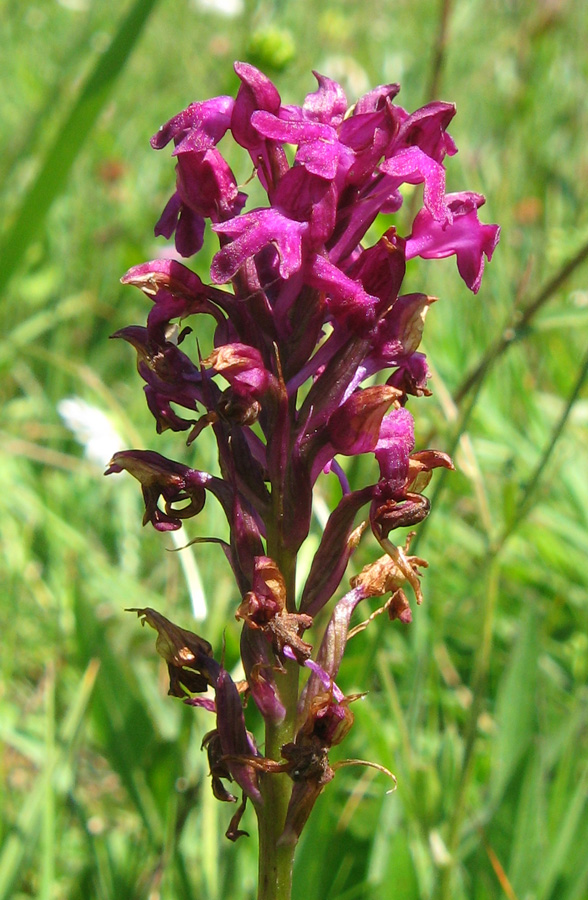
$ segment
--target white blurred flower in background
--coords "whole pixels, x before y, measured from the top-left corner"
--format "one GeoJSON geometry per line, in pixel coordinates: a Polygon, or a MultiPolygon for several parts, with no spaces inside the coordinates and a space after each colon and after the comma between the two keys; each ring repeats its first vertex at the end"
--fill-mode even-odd
{"type": "MultiPolygon", "coordinates": [[[[64,423],[84,450],[84,454],[87,459],[101,469],[105,469],[113,454],[126,448],[126,443],[119,434],[106,413],[78,397],[69,397],[60,401],[57,406],[57,410],[64,423]]],[[[183,528],[177,531],[169,532],[176,549],[184,548],[179,556],[190,597],[194,618],[198,620],[206,619],[207,609],[204,591],[198,567],[192,549],[185,546],[187,539],[183,528]]]]}
{"type": "Polygon", "coordinates": [[[72,433],[77,442],[84,448],[84,454],[87,459],[101,468],[106,466],[114,453],[124,449],[124,442],[113,426],[107,415],[101,410],[78,397],[70,397],[60,401],[57,406],[57,410],[65,425],[72,433]]]}
{"type": "Polygon", "coordinates": [[[244,5],[243,0],[193,0],[193,6],[197,9],[206,12],[218,13],[228,18],[238,17],[244,10],[244,5]]]}

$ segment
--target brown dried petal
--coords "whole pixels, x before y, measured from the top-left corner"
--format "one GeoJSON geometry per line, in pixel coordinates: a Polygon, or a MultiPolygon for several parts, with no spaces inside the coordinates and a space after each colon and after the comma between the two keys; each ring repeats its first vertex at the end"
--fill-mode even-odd
{"type": "Polygon", "coordinates": [[[393,309],[394,321],[405,354],[409,355],[415,352],[419,346],[421,341],[426,317],[430,305],[438,300],[438,298],[420,293],[414,293],[399,296],[393,309]]]}
{"type": "Polygon", "coordinates": [[[365,566],[359,574],[350,579],[351,588],[361,587],[365,597],[377,597],[398,589],[400,585],[405,583],[406,579],[403,573],[389,556],[385,555],[365,566]]]}
{"type": "Polygon", "coordinates": [[[354,392],[331,416],[328,423],[328,431],[331,442],[336,452],[348,455],[354,455],[373,450],[377,444],[383,417],[394,401],[398,407],[398,402],[402,396],[402,391],[389,385],[376,385],[354,392]]]}
{"type": "Polygon", "coordinates": [[[301,639],[300,633],[311,627],[313,621],[312,617],[304,614],[282,613],[269,622],[268,629],[273,637],[274,649],[281,654],[286,644],[293,650],[299,664],[303,664],[310,656],[312,651],[312,645],[301,639]]]}
{"type": "MultiPolygon", "coordinates": [[[[427,561],[419,557],[407,555],[410,539],[410,535],[404,549],[397,547],[384,538],[383,545],[384,549],[390,548],[388,554],[369,564],[356,576],[350,580],[352,587],[361,589],[363,595],[367,597],[374,597],[381,596],[388,592],[398,593],[404,596],[401,590],[407,583],[411,584],[419,603],[422,599],[420,588],[418,567],[427,568],[427,561]]],[[[401,596],[392,605],[397,604],[399,614],[390,618],[402,618],[401,614],[404,607],[401,596]]]]}
{"type": "Polygon", "coordinates": [[[254,589],[259,592],[265,587],[273,596],[283,609],[286,604],[286,587],[284,578],[278,566],[270,557],[262,556],[258,556],[255,560],[255,568],[253,582],[254,589]]]}
{"type": "Polygon", "coordinates": [[[402,527],[411,527],[422,521],[428,516],[430,509],[430,502],[427,497],[417,493],[406,493],[401,500],[388,500],[380,504],[371,515],[372,528],[378,540],[387,536],[392,530],[402,527]]]}
{"type": "Polygon", "coordinates": [[[238,828],[241,819],[246,807],[247,797],[244,793],[243,798],[241,803],[234,814],[224,835],[230,840],[234,842],[243,836],[249,836],[249,833],[238,828]]]}
{"type": "Polygon", "coordinates": [[[391,621],[397,619],[406,624],[412,623],[412,614],[409,602],[403,590],[399,589],[392,596],[388,606],[388,614],[391,621]]]}
{"type": "Polygon", "coordinates": [[[423,450],[411,454],[409,461],[409,465],[407,481],[408,488],[411,492],[420,493],[426,488],[432,476],[432,471],[434,468],[441,467],[454,471],[455,467],[449,455],[437,450],[423,450]]]}
{"type": "Polygon", "coordinates": [[[189,665],[199,659],[204,655],[212,657],[212,646],[206,640],[191,632],[175,625],[169,620],[152,608],[130,608],[125,611],[133,611],[137,613],[143,625],[145,622],[158,632],[156,647],[159,654],[169,663],[175,666],[189,665]]]}
{"type": "Polygon", "coordinates": [[[191,632],[175,625],[165,617],[152,608],[131,608],[127,610],[136,612],[144,626],[146,621],[158,634],[156,645],[157,652],[167,661],[170,678],[169,695],[180,697],[186,697],[182,684],[193,692],[205,691],[209,685],[215,685],[220,671],[220,666],[212,656],[212,647],[206,640],[191,632]]]}

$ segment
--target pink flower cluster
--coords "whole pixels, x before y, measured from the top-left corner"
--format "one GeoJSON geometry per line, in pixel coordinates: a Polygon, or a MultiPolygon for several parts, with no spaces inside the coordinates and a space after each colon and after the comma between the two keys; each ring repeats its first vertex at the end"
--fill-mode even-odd
{"type": "Polygon", "coordinates": [[[280,722],[286,714],[280,688],[281,669],[292,661],[312,671],[299,701],[298,729],[282,751],[283,762],[262,760],[245,728],[239,696],[229,676],[198,641],[151,610],[139,611],[160,634],[158,647],[167,659],[176,695],[215,688],[216,702],[194,698],[189,702],[217,710],[217,730],[207,743],[215,793],[224,800],[221,778],[235,779],[255,805],[262,802],[256,781],[259,770],[297,772],[286,828],[296,838],[321,787],[332,775],[325,752],[343,737],[352,720],[347,700],[335,684],[352,611],[365,597],[391,595],[385,605],[391,617],[410,622],[406,584],[421,602],[418,566],[425,563],[390,542],[390,531],[419,523],[429,512],[429,502],[422,492],[436,466],[452,467],[448,456],[433,450],[414,452],[414,421],[407,407],[410,396],[429,395],[427,362],[419,349],[427,308],[436,299],[421,293],[401,294],[407,259],[455,256],[459,272],[471,291],[478,292],[486,259],[490,259],[499,237],[499,226],[481,224],[477,213],[485,198],[473,192],[445,194],[444,159],[457,151],[447,129],[456,111],[451,103],[433,102],[410,114],[395,102],[399,85],[378,86],[350,107],[341,86],[323,75],[301,106],[284,105],[274,84],[252,65],[236,63],[240,85],[236,97],[223,96],[192,104],[162,127],[151,141],[156,150],[174,144],[177,186],[156,227],[156,234],[174,238],[178,254],[187,258],[201,249],[208,221],[221,246],[212,261],[209,284],[177,260],[156,260],[131,268],[122,281],[140,287],[153,302],[146,326],[130,326],[115,334],[135,346],[148,404],[159,430],[187,431],[188,445],[196,441],[204,428],[212,428],[218,446],[220,477],[146,450],[116,453],[107,472],[128,471],[140,481],[145,499],[145,520],[161,531],[180,528],[183,519],[199,514],[209,492],[220,502],[230,527],[230,542],[219,542],[234,573],[241,600],[237,615],[244,621],[241,646],[248,691],[267,722],[280,722]],[[322,471],[337,475],[343,495],[331,513],[296,609],[271,549],[293,559],[309,532],[313,487],[322,471]],[[364,526],[354,527],[359,509],[369,505],[369,525],[385,555],[354,580],[352,590],[338,601],[316,657],[302,635],[336,592],[364,526]],[[247,210],[247,198],[218,146],[228,135],[249,154],[254,172],[267,196],[267,205],[247,210]],[[405,237],[391,225],[372,246],[362,244],[379,213],[394,214],[403,205],[402,186],[423,185],[423,204],[405,237]],[[372,483],[352,491],[337,457],[373,453],[379,471],[372,483]],[[208,314],[215,322],[214,344],[203,358],[184,320],[208,314]]]}

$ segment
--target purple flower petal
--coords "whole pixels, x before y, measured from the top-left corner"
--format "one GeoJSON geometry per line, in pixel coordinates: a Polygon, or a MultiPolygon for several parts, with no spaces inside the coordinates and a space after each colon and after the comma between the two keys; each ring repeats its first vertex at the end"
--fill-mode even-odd
{"type": "Polygon", "coordinates": [[[317,656],[316,662],[321,670],[321,675],[314,674],[310,677],[301,694],[298,706],[298,721],[304,721],[308,714],[313,697],[322,691],[324,673],[334,681],[338,673],[345,649],[350,620],[353,613],[358,604],[369,595],[367,590],[361,585],[352,589],[342,598],[336,604],[324,634],[317,656]]]}
{"type": "Polygon", "coordinates": [[[212,226],[215,231],[233,239],[214,256],[211,267],[211,276],[214,283],[220,284],[229,281],[245,263],[271,242],[275,245],[280,256],[279,271],[282,278],[286,278],[300,269],[302,258],[302,237],[308,229],[308,224],[304,222],[296,222],[287,218],[275,209],[268,208],[255,210],[225,222],[212,226]]]}
{"type": "Polygon", "coordinates": [[[397,298],[405,273],[404,241],[396,232],[396,228],[390,227],[376,244],[362,251],[349,269],[348,273],[351,277],[360,281],[367,292],[379,298],[379,311],[383,312],[389,308],[397,298]]]}
{"type": "Polygon", "coordinates": [[[387,383],[398,388],[408,394],[419,396],[430,396],[431,392],[427,387],[427,381],[431,377],[431,373],[428,367],[425,355],[421,353],[415,352],[393,373],[387,381],[387,383]]]}
{"type": "Polygon", "coordinates": [[[408,410],[402,408],[393,411],[384,417],[375,451],[375,455],[380,467],[381,477],[389,483],[393,490],[399,489],[405,484],[408,472],[409,455],[414,448],[414,419],[408,410]]]}
{"type": "Polygon", "coordinates": [[[325,291],[327,306],[334,318],[341,322],[345,322],[352,329],[360,328],[367,329],[373,323],[378,302],[377,298],[367,293],[359,282],[349,277],[338,267],[332,263],[325,256],[315,255],[310,262],[307,277],[310,284],[314,287],[325,291]]]}
{"type": "Polygon", "coordinates": [[[360,535],[354,528],[354,522],[359,509],[373,498],[373,487],[368,487],[344,496],[329,517],[304,587],[300,604],[300,611],[315,616],[330,599],[340,584],[350,558],[357,545],[360,535]]]}
{"type": "Polygon", "coordinates": [[[327,690],[331,690],[334,697],[340,703],[344,698],[344,694],[336,684],[328,673],[315,661],[311,659],[309,659],[304,662],[304,666],[308,668],[314,674],[318,676],[323,686],[327,690]]]}
{"type": "Polygon", "coordinates": [[[336,453],[350,456],[373,451],[379,442],[380,430],[383,418],[393,401],[398,399],[398,394],[395,388],[384,385],[375,385],[355,392],[331,415],[327,427],[330,441],[336,453]]]}
{"type": "Polygon", "coordinates": [[[232,760],[231,757],[244,757],[257,755],[254,747],[247,733],[240,696],[234,683],[226,669],[221,668],[216,687],[217,726],[222,749],[228,770],[234,779],[253,802],[259,805],[262,801],[261,794],[259,790],[256,770],[250,765],[232,760]]]}
{"type": "Polygon", "coordinates": [[[188,208],[183,206],[178,219],[175,238],[175,245],[178,252],[182,257],[187,258],[197,253],[202,248],[205,228],[205,220],[201,215],[188,208]]]}
{"type": "Polygon", "coordinates": [[[359,115],[374,112],[390,104],[398,94],[401,86],[397,83],[392,83],[378,86],[359,98],[354,107],[354,115],[359,115]]]}
{"type": "Polygon", "coordinates": [[[150,335],[157,335],[161,333],[160,329],[166,329],[173,319],[184,319],[189,316],[203,313],[211,315],[219,325],[225,320],[221,309],[231,309],[233,305],[231,295],[216,288],[205,285],[197,275],[177,260],[169,259],[157,259],[132,267],[121,279],[121,283],[134,285],[142,290],[153,302],[153,307],[148,315],[147,326],[150,335]]]}
{"type": "Polygon", "coordinates": [[[257,398],[262,396],[267,389],[272,377],[271,373],[266,369],[260,352],[255,348],[239,343],[233,343],[216,348],[207,358],[202,361],[204,365],[209,365],[216,371],[223,375],[238,395],[249,396],[257,398]]]}
{"type": "Polygon", "coordinates": [[[253,150],[261,144],[259,134],[252,123],[252,115],[257,110],[265,110],[276,114],[280,108],[281,100],[279,93],[269,78],[262,73],[251,64],[236,61],[234,68],[242,83],[239,89],[232,113],[231,124],[231,129],[234,139],[242,146],[249,150],[253,150]]]}
{"type": "Polygon", "coordinates": [[[246,676],[253,700],[264,718],[276,724],[283,722],[286,711],[280,697],[276,682],[275,669],[275,659],[269,643],[262,632],[245,627],[241,635],[241,655],[246,676]]]}
{"type": "Polygon", "coordinates": [[[115,453],[110,462],[105,474],[119,473],[126,470],[141,483],[146,508],[143,523],[150,521],[158,531],[178,530],[182,524],[182,519],[196,515],[203,509],[205,501],[205,484],[212,477],[205,473],[194,470],[180,463],[168,459],[153,451],[130,450],[115,453]],[[171,504],[184,503],[188,500],[189,504],[176,509],[171,504]],[[164,511],[159,508],[158,503],[160,496],[164,502],[164,511]]]}
{"type": "Polygon", "coordinates": [[[437,299],[423,294],[414,293],[400,296],[384,317],[379,321],[369,353],[364,362],[365,371],[364,379],[384,369],[394,367],[404,363],[417,349],[420,344],[426,317],[429,307],[437,299]]]}
{"type": "Polygon", "coordinates": [[[339,146],[336,130],[329,125],[295,116],[287,119],[277,117],[267,112],[259,111],[252,115],[252,125],[265,137],[283,143],[297,145],[296,163],[304,166],[306,170],[325,179],[331,180],[335,177],[339,156],[339,146]]]}
{"type": "Polygon", "coordinates": [[[154,231],[155,236],[162,236],[169,240],[177,225],[178,218],[182,205],[182,201],[177,191],[171,196],[155,226],[154,231]]]}
{"type": "Polygon", "coordinates": [[[203,150],[215,145],[225,134],[230,124],[232,110],[235,102],[233,98],[226,96],[220,96],[206,101],[192,103],[189,107],[178,114],[161,127],[151,140],[151,146],[155,149],[162,149],[173,139],[177,145],[184,145],[186,149],[197,150],[203,150]]]}
{"type": "Polygon", "coordinates": [[[184,700],[185,705],[189,705],[194,707],[203,708],[211,712],[216,713],[216,705],[215,701],[209,698],[201,697],[189,697],[184,700]]]}
{"type": "Polygon", "coordinates": [[[425,259],[437,259],[456,255],[459,272],[466,284],[474,293],[478,293],[484,269],[484,256],[490,261],[500,235],[500,227],[496,225],[485,225],[479,222],[477,210],[486,201],[481,195],[468,192],[447,195],[446,199],[453,216],[453,224],[444,227],[434,219],[428,209],[422,209],[417,215],[413,224],[413,231],[406,244],[406,258],[410,259],[419,256],[425,259]]]}
{"type": "Polygon", "coordinates": [[[399,184],[405,183],[414,184],[424,183],[424,205],[434,219],[444,225],[452,222],[452,215],[445,199],[445,172],[442,166],[426,154],[418,147],[411,147],[401,151],[383,162],[380,166],[380,170],[391,176],[399,184]]]}
{"type": "Polygon", "coordinates": [[[236,62],[234,68],[241,81],[231,119],[231,129],[233,137],[238,144],[247,149],[256,168],[261,182],[266,189],[274,183],[276,179],[288,169],[288,162],[284,150],[275,142],[261,136],[254,127],[251,120],[255,111],[262,110],[277,114],[281,105],[280,95],[270,79],[253,66],[246,63],[236,62]]]}
{"type": "Polygon", "coordinates": [[[336,141],[336,130],[329,125],[307,119],[301,115],[302,111],[292,107],[293,112],[290,116],[286,117],[283,109],[279,117],[266,111],[257,111],[252,114],[251,123],[259,133],[265,137],[284,143],[295,145],[312,141],[336,141]]]}
{"type": "Polygon", "coordinates": [[[174,415],[170,420],[164,412],[171,401],[195,412],[198,408],[198,403],[203,401],[201,372],[174,342],[166,340],[164,328],[160,323],[159,327],[128,326],[115,333],[111,338],[121,338],[131,343],[137,353],[137,369],[147,384],[146,392],[150,407],[157,421],[158,433],[170,427],[174,430],[186,430],[195,419],[181,420],[174,415]],[[158,410],[164,414],[159,416],[158,410]]]}
{"type": "Polygon", "coordinates": [[[313,73],[318,82],[318,89],[314,92],[307,94],[303,104],[303,110],[308,117],[317,121],[336,127],[342,123],[348,105],[346,96],[341,85],[327,77],[315,71],[313,73]]]}
{"type": "Polygon", "coordinates": [[[246,196],[239,192],[232,171],[218,150],[214,148],[201,153],[183,152],[177,156],[177,191],[181,198],[183,204],[195,212],[214,221],[235,215],[242,209],[246,196]]]}
{"type": "Polygon", "coordinates": [[[401,125],[396,139],[394,143],[394,147],[411,146],[417,146],[426,154],[437,162],[441,163],[446,155],[452,156],[458,151],[451,136],[447,134],[446,129],[456,113],[456,105],[439,101],[435,101],[428,104],[408,116],[401,125]]]}

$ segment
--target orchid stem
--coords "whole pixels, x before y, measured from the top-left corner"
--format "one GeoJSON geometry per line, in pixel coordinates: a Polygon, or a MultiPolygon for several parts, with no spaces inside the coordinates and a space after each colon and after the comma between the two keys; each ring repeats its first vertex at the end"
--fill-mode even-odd
{"type": "MultiPolygon", "coordinates": [[[[261,776],[260,787],[263,798],[263,806],[257,810],[259,834],[259,869],[258,900],[291,900],[293,864],[296,842],[279,844],[279,840],[284,830],[286,815],[292,789],[292,782],[287,774],[266,773],[261,776]]],[[[287,711],[284,721],[278,725],[266,723],[266,756],[280,760],[282,745],[292,739],[298,691],[298,665],[292,661],[287,661],[285,674],[280,678],[281,696],[287,711]]]]}
{"type": "MultiPolygon", "coordinates": [[[[296,842],[279,843],[283,833],[292,789],[292,781],[286,773],[263,773],[260,779],[260,788],[264,803],[257,811],[259,835],[259,859],[258,900],[291,900],[293,865],[296,842]]],[[[299,667],[294,660],[285,660],[285,672],[279,676],[280,696],[286,711],[284,720],[277,724],[266,720],[265,735],[265,756],[275,760],[281,760],[281,746],[293,740],[298,699],[299,667]]],[[[296,556],[284,548],[279,528],[268,529],[268,555],[277,562],[286,582],[288,609],[294,608],[296,556]]]]}

